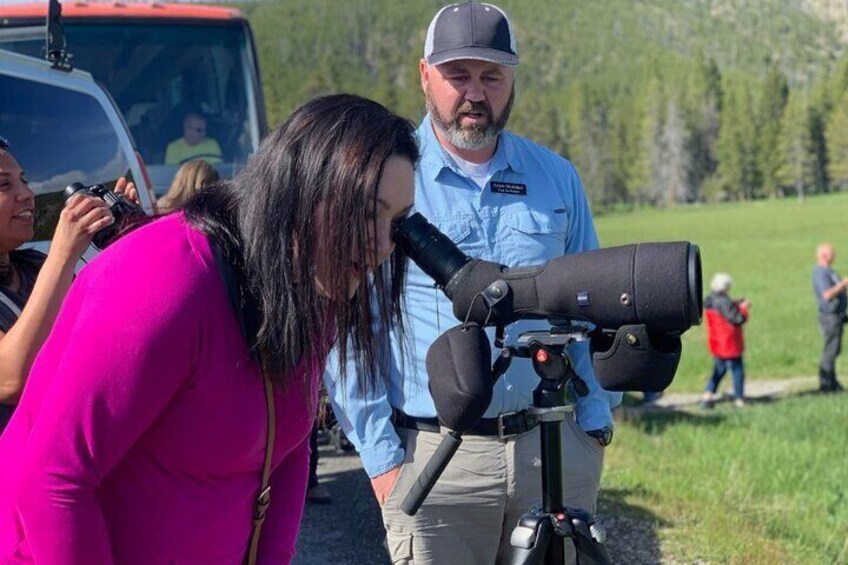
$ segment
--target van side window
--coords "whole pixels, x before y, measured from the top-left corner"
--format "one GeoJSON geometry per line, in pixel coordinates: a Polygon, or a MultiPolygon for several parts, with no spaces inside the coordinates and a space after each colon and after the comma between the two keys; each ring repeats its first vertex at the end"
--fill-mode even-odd
{"type": "Polygon", "coordinates": [[[16,157],[27,173],[29,185],[36,195],[36,240],[50,239],[63,203],[62,190],[75,181],[86,185],[114,182],[118,177],[126,175],[130,169],[128,159],[115,132],[115,127],[97,100],[88,94],[14,76],[0,75],[0,131],[11,143],[16,157]]]}

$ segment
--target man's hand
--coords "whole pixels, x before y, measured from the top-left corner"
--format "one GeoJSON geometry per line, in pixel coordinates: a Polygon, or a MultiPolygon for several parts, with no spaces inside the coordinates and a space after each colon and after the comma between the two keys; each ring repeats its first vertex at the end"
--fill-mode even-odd
{"type": "Polygon", "coordinates": [[[370,480],[378,502],[382,507],[395,485],[398,479],[401,467],[396,467],[370,480]]]}
{"type": "Polygon", "coordinates": [[[120,177],[116,182],[114,189],[114,192],[123,196],[136,205],[141,206],[140,198],[136,187],[133,182],[128,182],[125,177],[120,177]]]}

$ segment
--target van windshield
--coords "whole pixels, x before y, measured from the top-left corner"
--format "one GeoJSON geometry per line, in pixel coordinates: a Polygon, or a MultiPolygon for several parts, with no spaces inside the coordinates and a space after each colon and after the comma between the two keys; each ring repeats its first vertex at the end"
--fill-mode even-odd
{"type": "MultiPolygon", "coordinates": [[[[242,167],[259,142],[253,81],[250,47],[243,23],[150,23],[127,21],[102,23],[77,23],[70,19],[65,21],[65,31],[74,66],[89,72],[106,87],[120,109],[146,165],[156,193],[164,194],[181,163],[196,157],[204,158],[214,164],[222,176],[229,177],[242,167]]],[[[43,42],[27,41],[8,47],[38,58],[43,50],[43,42]]]]}

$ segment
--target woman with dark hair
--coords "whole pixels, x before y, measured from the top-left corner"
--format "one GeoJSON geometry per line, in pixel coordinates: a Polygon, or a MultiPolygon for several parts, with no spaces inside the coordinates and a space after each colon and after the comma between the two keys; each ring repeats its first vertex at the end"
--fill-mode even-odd
{"type": "Polygon", "coordinates": [[[103,199],[74,195],[61,212],[48,256],[34,249],[18,249],[33,238],[35,209],[34,196],[28,185],[25,172],[9,150],[8,142],[0,137],[0,433],[1,435],[21,395],[30,369],[38,351],[46,339],[73,278],[74,268],[96,232],[112,223],[113,219],[103,199]]]}
{"type": "Polygon", "coordinates": [[[373,385],[374,351],[389,336],[371,334],[372,315],[399,326],[404,261],[391,242],[393,227],[405,217],[413,201],[413,165],[419,156],[412,125],[375,103],[349,94],[313,99],[270,134],[239,176],[199,192],[182,211],[150,222],[118,240],[83,270],[67,298],[56,324],[33,369],[28,389],[0,444],[0,561],[59,563],[287,563],[292,559],[307,481],[310,433],[315,415],[318,384],[327,353],[334,345],[354,353],[362,387],[373,385]],[[373,314],[368,300],[371,285],[382,300],[373,314]]]}

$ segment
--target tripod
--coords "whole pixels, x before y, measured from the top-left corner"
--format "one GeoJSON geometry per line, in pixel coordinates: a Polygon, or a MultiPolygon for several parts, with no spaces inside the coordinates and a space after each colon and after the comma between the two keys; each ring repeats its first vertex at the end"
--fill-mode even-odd
{"type": "Polygon", "coordinates": [[[535,372],[542,378],[533,393],[533,405],[529,411],[539,420],[542,464],[542,508],[534,507],[522,516],[512,533],[510,541],[514,549],[511,565],[562,565],[565,561],[565,543],[574,543],[578,565],[605,565],[611,562],[603,544],[606,535],[587,511],[564,506],[562,454],[562,423],[569,410],[567,389],[569,381],[578,395],[588,395],[588,386],[574,371],[564,347],[571,343],[588,339],[586,328],[563,326],[546,331],[534,331],[521,333],[515,346],[505,348],[500,357],[506,361],[498,369],[504,373],[512,357],[531,358],[535,372]]]}
{"type": "MultiPolygon", "coordinates": [[[[603,544],[603,532],[590,514],[584,510],[564,507],[561,423],[566,412],[570,410],[567,391],[569,382],[577,395],[584,396],[589,392],[588,386],[574,371],[564,347],[572,343],[588,340],[588,330],[582,327],[556,326],[547,331],[531,331],[522,333],[514,346],[504,346],[500,337],[495,342],[503,351],[492,367],[491,384],[505,373],[514,357],[529,358],[541,379],[533,394],[534,401],[530,412],[536,417],[540,427],[542,466],[542,507],[532,509],[521,517],[511,536],[511,545],[515,548],[511,565],[564,564],[567,539],[575,545],[578,565],[606,565],[610,562],[603,544]]],[[[415,514],[437,481],[462,442],[462,430],[451,430],[442,440],[402,502],[401,509],[410,517],[415,514]]]]}

